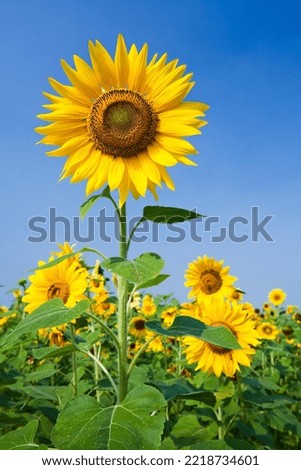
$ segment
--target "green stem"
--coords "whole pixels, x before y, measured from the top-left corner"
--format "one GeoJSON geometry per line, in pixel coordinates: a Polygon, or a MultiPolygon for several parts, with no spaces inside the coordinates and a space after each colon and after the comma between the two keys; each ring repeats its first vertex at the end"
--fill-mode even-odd
{"type": "Polygon", "coordinates": [[[120,347],[118,340],[118,339],[115,335],[105,323],[95,315],[94,314],[90,312],[86,312],[86,315],[92,319],[101,326],[104,331],[111,337],[118,350],[120,347]]]}
{"type": "Polygon", "coordinates": [[[216,415],[219,422],[218,429],[218,438],[219,440],[223,439],[225,434],[225,430],[223,420],[222,406],[218,406],[216,415]]]}
{"type": "MultiPolygon", "coordinates": [[[[72,366],[72,381],[71,381],[74,391],[75,397],[78,393],[78,387],[77,366],[77,362],[76,351],[71,352],[72,366]]],[[[70,331],[70,337],[72,345],[75,346],[75,328],[73,324],[74,323],[69,323],[70,331]]]]}
{"type": "Polygon", "coordinates": [[[128,369],[128,374],[127,372],[128,377],[129,377],[132,370],[138,359],[142,353],[146,350],[148,346],[158,335],[154,335],[156,336],[150,338],[138,351],[132,360],[128,369]]]}
{"type": "MultiPolygon", "coordinates": [[[[128,367],[127,358],[127,348],[128,350],[127,339],[128,332],[127,323],[127,308],[128,286],[128,281],[121,276],[117,276],[118,296],[118,336],[119,346],[118,369],[119,382],[118,387],[118,403],[122,402],[127,393],[127,385],[128,381],[127,372],[128,367]]],[[[120,239],[120,255],[123,259],[127,259],[127,235],[126,212],[126,203],[120,209],[119,227],[120,239]]]]}
{"type": "Polygon", "coordinates": [[[99,367],[102,370],[109,380],[116,394],[117,395],[118,395],[118,391],[115,383],[111,375],[104,365],[102,364],[100,360],[89,351],[85,351],[85,352],[99,367]]]}
{"type": "Polygon", "coordinates": [[[139,225],[145,221],[146,219],[143,217],[141,217],[134,226],[129,236],[127,243],[127,251],[128,251],[132,238],[135,232],[139,225]]]}

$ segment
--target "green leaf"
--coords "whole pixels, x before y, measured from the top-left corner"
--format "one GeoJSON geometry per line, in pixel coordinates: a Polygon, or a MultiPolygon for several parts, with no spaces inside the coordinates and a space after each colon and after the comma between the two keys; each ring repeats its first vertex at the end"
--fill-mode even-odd
{"type": "Polygon", "coordinates": [[[56,298],[48,301],[39,307],[30,314],[25,316],[12,332],[4,336],[0,342],[0,346],[8,342],[13,342],[24,334],[37,331],[38,329],[43,328],[58,326],[64,323],[67,323],[78,317],[86,310],[89,305],[89,300],[82,300],[79,302],[71,309],[66,308],[60,298],[56,298]]]}
{"type": "Polygon", "coordinates": [[[77,350],[76,349],[73,345],[66,345],[68,346],[61,347],[53,346],[34,349],[32,350],[32,354],[35,359],[39,360],[47,358],[60,357],[65,355],[69,355],[73,352],[77,350]]]}
{"type": "Polygon", "coordinates": [[[199,401],[205,403],[210,406],[214,406],[216,402],[215,395],[211,392],[196,388],[188,382],[184,380],[179,380],[172,383],[167,383],[158,381],[154,382],[150,382],[148,383],[161,391],[167,401],[169,401],[178,398],[184,398],[199,401]]]}
{"type": "Polygon", "coordinates": [[[24,380],[26,382],[38,381],[52,376],[53,375],[57,373],[57,370],[52,363],[47,363],[40,366],[34,371],[30,373],[25,375],[24,380]]]}
{"type": "Polygon", "coordinates": [[[210,440],[206,441],[202,441],[197,444],[192,445],[190,448],[192,450],[230,450],[233,448],[224,441],[225,440],[210,440]]]}
{"type": "Polygon", "coordinates": [[[147,328],[161,335],[169,337],[192,336],[203,340],[217,346],[228,349],[242,349],[232,332],[225,327],[221,326],[209,326],[194,318],[186,316],[179,316],[175,318],[173,325],[169,328],[162,327],[161,323],[157,321],[151,321],[146,323],[147,328]]]}
{"type": "Polygon", "coordinates": [[[142,289],[152,287],[160,284],[166,280],[166,279],[171,276],[168,274],[160,274],[153,279],[152,279],[141,284],[136,286],[136,289],[142,289]]]}
{"type": "Polygon", "coordinates": [[[146,206],[143,211],[143,217],[148,220],[157,223],[170,224],[175,223],[179,223],[183,222],[197,218],[204,217],[204,216],[194,211],[172,207],[156,206],[146,206]]]}
{"type": "Polygon", "coordinates": [[[91,196],[90,198],[83,203],[80,207],[80,216],[82,220],[88,212],[94,205],[97,201],[99,199],[103,197],[108,198],[112,197],[110,195],[110,193],[109,186],[106,186],[106,187],[101,194],[91,196]]]}
{"type": "Polygon", "coordinates": [[[237,450],[254,450],[256,449],[253,445],[248,442],[241,439],[231,438],[225,438],[225,441],[232,449],[237,450]]]}
{"type": "Polygon", "coordinates": [[[52,434],[53,443],[58,449],[97,450],[130,450],[157,449],[160,444],[160,437],[163,431],[165,401],[161,393],[152,387],[143,385],[130,391],[121,404],[104,408],[93,398],[88,396],[81,396],[73,398],[60,414],[52,434]]]}
{"type": "Polygon", "coordinates": [[[47,447],[43,445],[41,446],[33,442],[38,426],[38,420],[32,420],[23,427],[17,429],[6,434],[0,438],[0,450],[36,450],[47,449],[47,447]]]}
{"type": "Polygon", "coordinates": [[[155,279],[160,273],[165,263],[161,257],[157,254],[153,253],[145,253],[140,256],[132,261],[122,259],[124,258],[116,257],[108,258],[102,262],[102,267],[107,269],[115,274],[119,275],[136,285],[140,285],[148,281],[155,279]]]}

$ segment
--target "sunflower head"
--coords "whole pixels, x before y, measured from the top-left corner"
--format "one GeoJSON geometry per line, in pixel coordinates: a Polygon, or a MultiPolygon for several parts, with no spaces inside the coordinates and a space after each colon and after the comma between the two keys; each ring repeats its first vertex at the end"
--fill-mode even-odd
{"type": "Polygon", "coordinates": [[[257,331],[259,335],[260,339],[264,339],[275,340],[277,337],[281,332],[275,325],[269,322],[262,322],[261,324],[256,327],[257,331]]]}
{"type": "Polygon", "coordinates": [[[149,317],[155,314],[155,313],[157,309],[156,305],[153,299],[150,295],[145,295],[142,301],[141,312],[145,317],[149,317]]]}
{"type": "Polygon", "coordinates": [[[271,290],[268,295],[268,298],[271,304],[275,305],[273,306],[278,306],[282,304],[285,300],[286,298],[286,294],[282,289],[278,288],[271,290]]]}
{"type": "Polygon", "coordinates": [[[142,338],[146,336],[148,332],[145,325],[146,325],[146,320],[141,316],[137,316],[132,318],[131,323],[130,321],[129,331],[132,335],[138,338],[142,338]]]}
{"type": "Polygon", "coordinates": [[[198,153],[195,148],[184,138],[201,133],[199,128],[207,123],[202,119],[208,106],[200,102],[189,102],[184,99],[194,84],[191,80],[192,74],[185,74],[185,66],[178,64],[178,59],[167,63],[167,54],[159,58],[156,53],[148,63],[147,54],[148,48],[146,43],[139,52],[135,44],[127,49],[123,36],[119,34],[115,53],[113,58],[98,41],[89,43],[91,65],[79,57],[74,55],[74,69],[62,60],[62,66],[71,84],[64,85],[51,78],[49,82],[57,94],[44,93],[51,103],[45,105],[49,112],[37,116],[50,124],[36,128],[37,132],[44,135],[40,142],[58,147],[47,154],[51,156],[67,157],[61,178],[71,177],[71,182],[87,181],[87,195],[97,190],[105,184],[109,185],[111,191],[118,188],[120,196],[120,206],[124,203],[130,191],[136,198],[144,195],[149,189],[157,199],[156,187],[165,183],[170,190],[175,188],[166,168],[178,164],[195,165],[186,155],[198,153]]]}
{"type": "MultiPolygon", "coordinates": [[[[85,298],[84,292],[86,291],[88,273],[85,268],[80,267],[77,258],[70,262],[70,257],[53,266],[42,269],[36,270],[34,274],[28,277],[31,283],[25,292],[22,300],[26,303],[25,311],[30,313],[44,303],[49,300],[56,298],[60,298],[67,308],[71,308],[80,300],[85,298]]],[[[46,263],[39,261],[39,269],[46,263]]],[[[53,257],[50,257],[49,261],[53,260],[53,257]]]]}
{"type": "Polygon", "coordinates": [[[213,299],[209,302],[207,302],[203,305],[202,314],[202,320],[205,324],[213,326],[222,326],[228,329],[236,338],[242,349],[232,350],[211,344],[196,338],[192,338],[188,337],[183,340],[186,347],[185,353],[188,364],[196,363],[196,370],[201,370],[205,372],[214,373],[217,377],[223,373],[229,377],[233,377],[236,371],[240,369],[240,365],[250,366],[251,361],[251,357],[255,352],[253,346],[259,345],[258,335],[255,329],[255,324],[242,306],[237,303],[232,303],[227,300],[219,299],[213,299]]]}
{"type": "Polygon", "coordinates": [[[238,279],[229,274],[229,267],[223,267],[223,260],[218,261],[213,258],[210,258],[205,255],[203,258],[199,257],[191,263],[189,265],[185,275],[186,281],[184,285],[187,287],[191,287],[191,290],[187,297],[196,297],[199,303],[207,299],[216,298],[229,298],[233,293],[233,283],[238,279]]]}
{"type": "Polygon", "coordinates": [[[168,328],[172,325],[176,316],[178,312],[178,311],[177,307],[169,307],[162,312],[161,317],[161,318],[163,321],[164,326],[168,328]]]}

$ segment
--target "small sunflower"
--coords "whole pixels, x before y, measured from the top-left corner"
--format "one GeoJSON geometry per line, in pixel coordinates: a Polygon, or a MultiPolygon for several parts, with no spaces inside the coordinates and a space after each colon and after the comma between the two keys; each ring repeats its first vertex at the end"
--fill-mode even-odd
{"type": "MultiPolygon", "coordinates": [[[[22,300],[27,304],[24,310],[28,313],[30,313],[48,300],[55,298],[61,298],[66,307],[71,308],[80,300],[85,298],[84,293],[86,289],[87,282],[86,282],[88,274],[85,268],[80,268],[77,260],[71,263],[69,259],[67,259],[51,267],[37,270],[34,274],[28,277],[31,283],[25,292],[22,300]]],[[[37,265],[43,266],[46,262],[40,261],[37,265]]]]}
{"type": "Polygon", "coordinates": [[[137,290],[133,295],[130,304],[130,308],[136,311],[136,312],[140,312],[141,310],[141,296],[139,292],[137,290]]]}
{"type": "MultiPolygon", "coordinates": [[[[10,317],[9,315],[1,316],[3,315],[1,315],[0,320],[0,326],[1,326],[5,325],[8,321],[10,317]]],[[[0,306],[0,314],[4,314],[7,312],[8,312],[8,308],[5,306],[0,306]]]]}
{"type": "Polygon", "coordinates": [[[157,309],[156,305],[153,299],[150,295],[145,295],[142,301],[141,312],[144,316],[149,317],[155,314],[155,313],[157,309]]]}
{"type": "Polygon", "coordinates": [[[61,326],[50,328],[44,328],[39,330],[38,332],[40,336],[45,337],[48,341],[50,346],[57,346],[61,347],[66,345],[70,342],[66,339],[65,335],[66,325],[61,325],[61,326]]]}
{"type": "Polygon", "coordinates": [[[271,290],[268,295],[268,298],[271,303],[275,306],[279,306],[280,305],[284,302],[286,298],[286,294],[282,289],[278,288],[271,290]]]}
{"type": "Polygon", "coordinates": [[[178,312],[178,309],[175,307],[170,307],[168,308],[162,312],[161,317],[161,318],[163,321],[164,326],[168,328],[172,325],[176,316],[178,312]]]}
{"type": "Polygon", "coordinates": [[[184,285],[192,288],[188,296],[189,298],[196,297],[199,302],[203,301],[210,298],[228,298],[233,292],[233,283],[238,279],[235,277],[229,274],[230,267],[223,267],[224,260],[218,261],[213,258],[210,258],[205,255],[203,258],[199,257],[191,263],[189,264],[185,274],[186,281],[184,285]]]}
{"type": "Polygon", "coordinates": [[[51,156],[67,158],[61,178],[71,177],[71,183],[87,180],[86,191],[87,195],[108,184],[111,191],[118,188],[120,196],[120,206],[124,203],[130,192],[137,198],[144,195],[149,189],[157,199],[156,187],[166,183],[168,188],[174,190],[174,185],[165,168],[181,163],[188,165],[196,165],[186,155],[198,153],[194,147],[183,138],[202,133],[198,129],[207,123],[201,119],[208,107],[205,103],[183,101],[193,86],[191,73],[185,74],[186,65],[178,65],[178,59],[167,63],[167,53],[160,57],[156,54],[147,62],[147,43],[139,51],[134,43],[128,51],[123,36],[119,34],[114,58],[112,58],[100,42],[89,41],[90,65],[74,54],[75,69],[62,60],[62,67],[72,85],[64,85],[52,78],[48,80],[57,94],[44,93],[51,103],[43,106],[51,112],[37,116],[41,119],[51,123],[43,127],[37,127],[35,131],[46,136],[40,141],[45,144],[58,146],[58,148],[46,153],[51,156]]]}
{"type": "Polygon", "coordinates": [[[232,293],[229,295],[228,300],[233,301],[238,301],[236,302],[242,301],[244,294],[245,293],[240,290],[235,288],[233,288],[232,293]]]}
{"type": "Polygon", "coordinates": [[[149,344],[146,350],[146,352],[151,352],[158,353],[163,351],[164,350],[164,346],[162,340],[163,339],[159,336],[155,336],[154,334],[150,333],[149,333],[147,338],[148,340],[151,339],[152,336],[154,336],[154,338],[149,344]]]}
{"type": "Polygon", "coordinates": [[[134,336],[140,339],[145,337],[148,335],[148,331],[146,328],[146,320],[141,316],[135,316],[137,317],[133,317],[130,323],[129,328],[129,332],[134,336]]]}
{"type": "Polygon", "coordinates": [[[291,315],[292,314],[299,309],[297,308],[299,307],[292,305],[288,305],[286,309],[286,313],[291,315]]]}
{"type": "Polygon", "coordinates": [[[99,315],[105,318],[106,318],[112,315],[116,312],[116,305],[112,303],[108,302],[95,302],[97,303],[93,305],[93,311],[99,315]]]}
{"type": "Polygon", "coordinates": [[[256,329],[260,338],[260,339],[264,339],[275,340],[278,335],[278,334],[282,332],[273,324],[269,322],[264,322],[259,325],[258,325],[256,329]]]}
{"type": "Polygon", "coordinates": [[[299,312],[295,312],[292,317],[294,321],[295,320],[298,324],[301,324],[301,312],[297,311],[299,312]]]}
{"type": "Polygon", "coordinates": [[[250,366],[251,356],[255,351],[252,347],[258,344],[258,335],[255,329],[255,324],[246,313],[243,309],[241,305],[220,299],[213,299],[210,303],[206,303],[203,309],[201,319],[205,324],[213,326],[223,326],[233,333],[241,347],[239,350],[231,350],[211,344],[196,338],[188,337],[184,338],[183,342],[187,347],[185,353],[188,364],[197,363],[196,370],[201,370],[205,372],[213,373],[218,377],[223,373],[229,377],[233,377],[236,371],[240,369],[240,365],[250,366]]]}

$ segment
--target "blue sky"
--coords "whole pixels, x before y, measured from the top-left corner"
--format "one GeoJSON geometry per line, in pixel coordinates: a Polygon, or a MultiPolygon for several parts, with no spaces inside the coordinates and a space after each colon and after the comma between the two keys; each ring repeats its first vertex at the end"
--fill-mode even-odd
{"type": "MultiPolygon", "coordinates": [[[[206,215],[219,217],[220,222],[212,226],[211,232],[202,233],[203,223],[197,227],[204,242],[193,241],[189,235],[189,224],[185,225],[186,237],[181,243],[166,242],[167,231],[160,227],[161,243],[134,244],[131,257],[145,251],[157,251],[166,261],[165,272],[172,274],[169,280],[154,292],[173,292],[182,301],[186,300],[187,290],[183,285],[183,274],[189,261],[205,254],[224,260],[231,268],[231,273],[240,279],[236,284],[247,293],[245,299],[261,306],[271,288],[282,287],[287,293],[287,304],[300,304],[300,238],[301,228],[300,213],[301,135],[299,122],[301,113],[301,58],[300,7],[298,1],[195,0],[145,1],[81,1],[77,0],[31,1],[12,0],[0,3],[1,47],[1,160],[0,185],[1,189],[0,274],[0,304],[9,303],[11,297],[6,293],[36,265],[38,259],[46,259],[56,246],[48,240],[42,243],[28,243],[28,236],[33,235],[28,226],[28,220],[35,216],[48,217],[50,207],[55,207],[58,215],[70,218],[78,216],[78,207],[84,200],[84,184],[72,185],[67,181],[57,183],[64,160],[45,157],[46,147],[34,143],[39,139],[33,128],[39,123],[35,116],[40,113],[44,102],[42,91],[51,91],[46,78],[51,76],[62,82],[68,83],[59,63],[62,57],[70,64],[74,53],[88,60],[87,44],[89,39],[101,41],[112,54],[118,33],[123,33],[129,46],[134,41],[140,48],[145,41],[149,44],[149,54],[167,52],[170,60],[177,58],[193,73],[196,83],[189,98],[209,103],[208,122],[201,137],[192,138],[199,151],[197,168],[175,166],[170,172],[177,186],[174,193],[166,189],[160,191],[160,204],[195,209],[206,215]],[[237,243],[228,238],[218,243],[212,241],[222,227],[228,228],[230,220],[237,216],[250,220],[252,207],[259,207],[259,221],[269,214],[274,217],[265,227],[274,241],[268,242],[259,234],[259,241],[252,241],[250,224],[236,226],[238,237],[245,233],[249,236],[245,242],[237,243]]],[[[143,200],[129,202],[129,212],[132,216],[140,214],[144,204],[155,204],[151,196],[143,200]]],[[[117,254],[117,246],[96,239],[90,246],[112,255],[117,254]]],[[[92,210],[90,215],[96,217],[101,206],[92,210]]],[[[58,241],[63,241],[63,231],[58,229],[58,241]]],[[[87,224],[83,221],[81,227],[84,236],[87,224]]]]}

